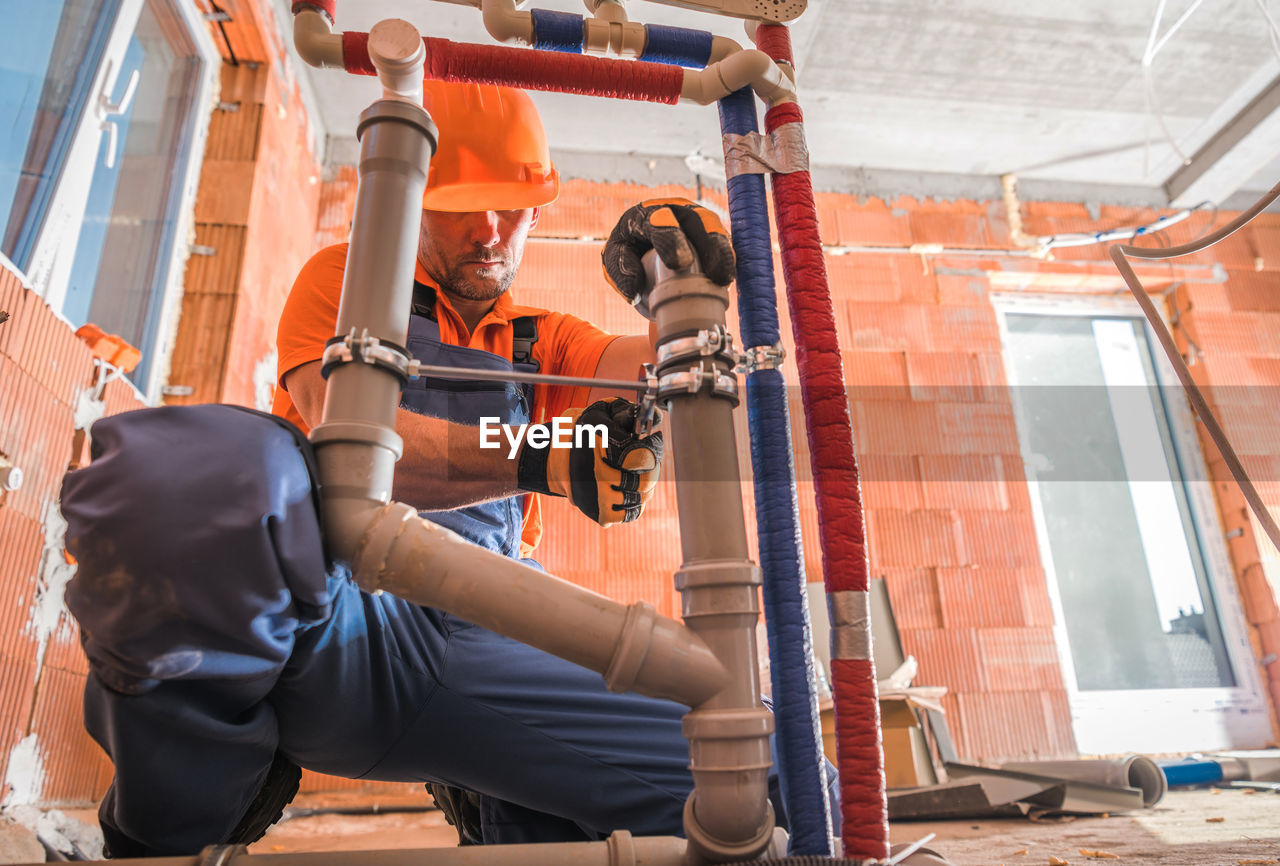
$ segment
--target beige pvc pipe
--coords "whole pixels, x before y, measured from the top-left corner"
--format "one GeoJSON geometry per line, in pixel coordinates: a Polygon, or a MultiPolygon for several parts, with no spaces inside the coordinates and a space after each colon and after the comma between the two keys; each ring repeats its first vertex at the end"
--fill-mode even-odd
{"type": "MultiPolygon", "coordinates": [[[[389,504],[394,468],[403,444],[394,430],[401,383],[393,369],[373,363],[348,362],[333,367],[328,379],[322,421],[310,434],[317,453],[327,543],[335,558],[352,564],[355,581],[366,591],[389,591],[409,601],[439,609],[604,674],[609,687],[697,705],[726,687],[728,674],[699,636],[643,603],[626,606],[475,545],[419,516],[407,504],[389,504]]],[[[374,350],[403,346],[407,335],[423,191],[436,128],[420,106],[398,99],[383,99],[364,112],[358,130],[362,145],[356,206],[338,317],[337,335],[355,335],[361,358],[372,359],[374,350]]],[[[372,44],[377,27],[371,31],[371,56],[377,61],[397,45],[410,52],[418,42],[396,31],[385,47],[372,44]]]]}
{"type": "Polygon", "coordinates": [[[379,511],[368,526],[353,562],[354,579],[366,590],[386,591],[414,603],[439,609],[603,674],[608,688],[677,701],[692,706],[702,704],[727,687],[728,675],[724,666],[694,630],[659,614],[644,601],[627,606],[499,554],[479,547],[445,528],[420,518],[410,506],[394,503],[379,511]]]}
{"type": "Polygon", "coordinates": [[[341,35],[333,33],[332,27],[326,15],[316,9],[303,7],[294,15],[293,34],[295,47],[301,59],[309,65],[319,68],[344,69],[342,41],[341,35]]]}
{"type": "Polygon", "coordinates": [[[712,63],[703,69],[684,69],[680,100],[708,105],[746,86],[751,86],[757,95],[770,104],[795,97],[795,84],[782,68],[767,55],[756,49],[747,49],[731,53],[723,59],[712,63]]]}
{"type": "MultiPolygon", "coordinates": [[[[401,383],[395,367],[407,334],[421,197],[435,137],[434,127],[420,106],[395,98],[378,101],[361,118],[360,182],[337,327],[352,359],[332,367],[321,423],[311,433],[319,466],[326,536],[333,557],[351,564],[356,581],[367,591],[389,591],[412,602],[435,607],[603,673],[609,686],[677,700],[696,707],[685,719],[695,789],[684,809],[690,859],[714,862],[748,859],[766,850],[774,836],[773,815],[766,796],[772,717],[760,705],[755,636],[759,571],[748,560],[730,402],[703,389],[670,397],[684,562],[678,577],[688,627],[659,616],[647,604],[625,606],[475,545],[419,517],[410,506],[389,502],[394,466],[402,447],[394,427],[401,383]],[[719,480],[708,484],[697,474],[711,470],[719,480]]],[[[723,327],[728,291],[695,274],[668,279],[661,273],[651,299],[662,343],[701,328],[723,327]]],[[[409,58],[395,55],[411,46],[396,27],[370,57],[391,62],[399,75],[409,58]]],[[[733,362],[717,356],[695,361],[698,370],[726,375],[733,362]]],[[[660,366],[659,375],[675,371],[685,360],[660,366]]]]}
{"type": "Polygon", "coordinates": [[[98,861],[101,866],[228,866],[527,866],[532,863],[550,866],[687,866],[686,841],[675,837],[633,837],[628,831],[615,831],[606,841],[596,842],[528,844],[421,849],[287,853],[273,854],[257,853],[250,855],[243,846],[219,846],[206,849],[198,856],[98,861]]]}
{"type": "MultiPolygon", "coordinates": [[[[686,805],[683,823],[693,851],[713,863],[755,858],[768,846],[774,827],[774,815],[767,796],[773,716],[761,705],[755,628],[759,619],[757,591],[761,581],[759,569],[749,560],[738,458],[732,415],[736,400],[703,387],[670,392],[667,399],[684,563],[675,577],[687,626],[702,637],[729,671],[730,685],[684,717],[684,731],[689,740],[695,789],[686,805]]],[[[671,274],[651,252],[645,261],[655,285],[648,300],[656,320],[660,358],[665,344],[702,332],[723,331],[729,298],[727,289],[714,284],[695,270],[671,274]]],[[[671,354],[656,370],[660,381],[668,375],[729,376],[735,363],[725,354],[671,354]]]]}

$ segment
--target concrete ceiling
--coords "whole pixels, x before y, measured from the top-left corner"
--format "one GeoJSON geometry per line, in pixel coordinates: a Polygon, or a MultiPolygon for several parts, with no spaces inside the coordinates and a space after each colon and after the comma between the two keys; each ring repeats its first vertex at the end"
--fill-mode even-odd
{"type": "MultiPolygon", "coordinates": [[[[1152,99],[1146,97],[1142,61],[1159,0],[814,0],[792,28],[808,140],[818,186],[879,194],[991,195],[998,175],[1014,171],[1031,197],[1191,203],[1206,199],[1237,206],[1280,181],[1280,56],[1263,10],[1269,1],[1280,21],[1280,5],[1271,0],[1166,0],[1160,35],[1196,6],[1151,61],[1152,99]]],[[[696,105],[660,106],[537,93],[556,159],[568,176],[690,182],[684,158],[696,150],[718,159],[721,149],[716,111],[696,105]]],[[[344,0],[338,4],[338,30],[364,30],[383,17],[405,17],[428,35],[491,44],[476,9],[424,0],[344,0]]],[[[352,162],[355,118],[378,91],[373,80],[330,71],[308,70],[333,162],[352,162]]],[[[634,0],[627,6],[631,20],[699,28],[746,43],[742,21],[634,0]]],[[[541,7],[585,13],[573,0],[532,0],[541,7]]]]}

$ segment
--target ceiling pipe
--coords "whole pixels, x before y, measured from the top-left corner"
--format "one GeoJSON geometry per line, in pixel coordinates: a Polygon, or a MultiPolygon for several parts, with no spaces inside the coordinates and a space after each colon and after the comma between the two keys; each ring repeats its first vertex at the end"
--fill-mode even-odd
{"type": "Polygon", "coordinates": [[[535,44],[535,33],[532,12],[517,10],[515,0],[482,0],[480,7],[485,30],[500,43],[531,46],[535,44]]]}
{"type": "MultiPolygon", "coordinates": [[[[710,63],[705,69],[682,69],[684,76],[680,90],[680,99],[708,105],[748,85],[770,105],[794,99],[795,85],[791,74],[758,50],[743,50],[734,40],[723,37],[713,37],[710,63]]],[[[321,68],[344,68],[350,71],[365,71],[372,65],[361,58],[347,58],[344,49],[344,34],[334,33],[329,15],[310,5],[298,4],[294,19],[294,42],[299,55],[307,64],[321,68]]],[[[514,0],[482,0],[481,10],[486,28],[499,42],[532,45],[535,37],[531,13],[516,11],[514,0]]],[[[616,17],[618,11],[604,13],[616,17]]],[[[606,8],[606,0],[597,8],[606,8]]],[[[623,48],[630,44],[623,38],[623,48]]]]}
{"type": "Polygon", "coordinates": [[[756,94],[769,105],[795,100],[795,83],[768,55],[756,49],[739,51],[700,70],[686,69],[680,93],[681,100],[707,105],[718,101],[744,87],[750,86],[756,94]]]}
{"type": "Polygon", "coordinates": [[[345,68],[341,35],[333,32],[331,22],[328,16],[313,7],[303,6],[294,14],[294,45],[301,59],[309,65],[319,68],[345,68]]]}

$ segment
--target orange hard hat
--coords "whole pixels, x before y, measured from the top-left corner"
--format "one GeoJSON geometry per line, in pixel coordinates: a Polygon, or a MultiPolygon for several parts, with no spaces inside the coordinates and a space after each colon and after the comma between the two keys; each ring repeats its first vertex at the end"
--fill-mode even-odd
{"type": "Polygon", "coordinates": [[[424,82],[424,105],[439,129],[437,153],[431,159],[423,209],[452,212],[522,209],[550,204],[558,196],[559,176],[553,165],[541,120],[530,96],[521,90],[501,86],[428,80],[424,82]]]}

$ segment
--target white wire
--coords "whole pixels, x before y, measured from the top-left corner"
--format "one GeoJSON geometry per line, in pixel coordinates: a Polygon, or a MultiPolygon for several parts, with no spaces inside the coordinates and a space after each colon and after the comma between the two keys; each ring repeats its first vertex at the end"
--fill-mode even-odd
{"type": "Polygon", "coordinates": [[[1156,56],[1168,41],[1203,3],[1205,0],[1194,0],[1191,4],[1163,35],[1159,36],[1159,27],[1168,0],[1159,0],[1141,62],[1147,115],[1143,157],[1143,178],[1149,175],[1149,154],[1150,144],[1149,127],[1150,117],[1154,115],[1166,141],[1184,164],[1189,163],[1190,159],[1178,145],[1167,125],[1156,99],[1152,74],[1152,64],[1156,56]]]}
{"type": "MultiPolygon", "coordinates": [[[[1176,32],[1202,4],[1204,0],[1195,0],[1188,8],[1159,40],[1152,46],[1149,36],[1148,50],[1143,59],[1144,65],[1150,65],[1156,55],[1176,32]]],[[[1153,24],[1153,36],[1159,21],[1159,16],[1153,24]]]]}
{"type": "Polygon", "coordinates": [[[1149,65],[1150,59],[1154,53],[1153,49],[1157,37],[1159,25],[1163,15],[1167,0],[1159,0],[1155,13],[1154,19],[1149,33],[1146,48],[1144,49],[1142,61],[1143,65],[1149,65]]]}
{"type": "Polygon", "coordinates": [[[1262,14],[1268,23],[1269,27],[1268,33],[1272,47],[1278,58],[1280,58],[1280,29],[1268,10],[1265,0],[1255,0],[1262,14]]]}

